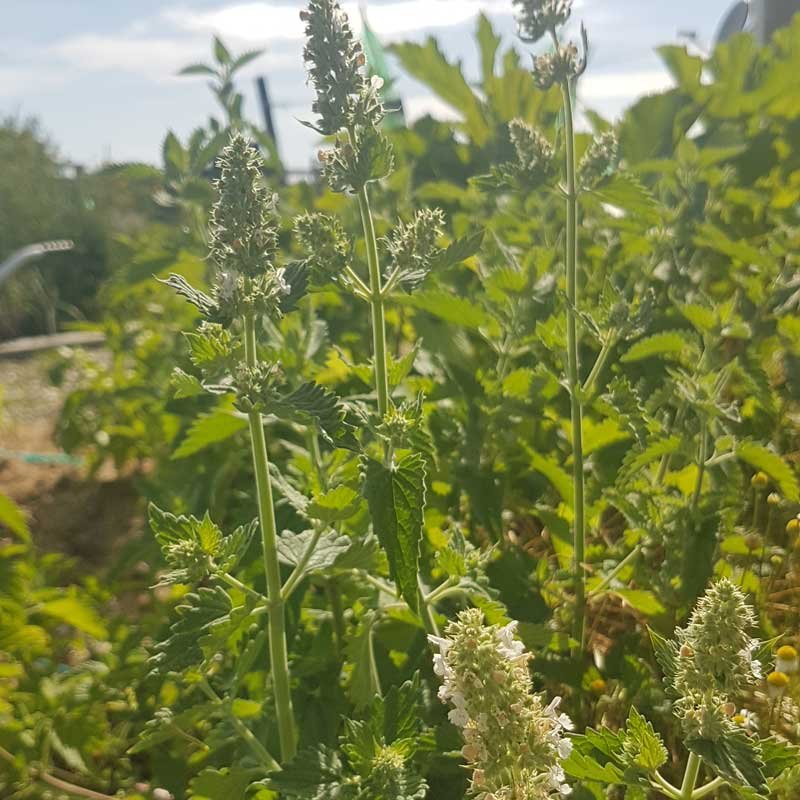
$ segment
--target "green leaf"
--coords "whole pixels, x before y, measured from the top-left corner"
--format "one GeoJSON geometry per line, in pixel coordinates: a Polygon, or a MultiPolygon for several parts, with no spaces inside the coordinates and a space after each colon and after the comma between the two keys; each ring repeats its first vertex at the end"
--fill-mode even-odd
{"type": "MultiPolygon", "coordinates": [[[[348,536],[342,535],[329,531],[320,536],[303,570],[304,575],[315,571],[319,571],[333,566],[341,555],[348,551],[352,541],[348,536]]],[[[290,531],[284,531],[280,536],[277,543],[278,556],[283,563],[295,566],[301,561],[315,535],[313,531],[307,530],[300,533],[294,533],[290,531]]]]}
{"type": "Polygon", "coordinates": [[[252,771],[239,767],[217,769],[208,766],[190,781],[190,800],[240,800],[246,796],[248,787],[252,781],[253,775],[252,771]]]}
{"type": "Polygon", "coordinates": [[[181,69],[178,73],[178,75],[207,75],[211,76],[215,75],[215,71],[210,67],[204,64],[198,63],[189,65],[181,69]]]}
{"type": "Polygon", "coordinates": [[[280,793],[281,797],[293,798],[291,800],[337,800],[342,797],[340,791],[343,778],[342,774],[343,766],[338,753],[332,749],[322,745],[314,749],[301,750],[293,761],[283,767],[281,771],[260,784],[280,793]]]}
{"type": "Polygon", "coordinates": [[[630,606],[636,610],[648,616],[658,616],[666,613],[666,609],[653,592],[648,590],[630,589],[621,589],[611,592],[624,600],[630,606]]]}
{"type": "Polygon", "coordinates": [[[595,781],[607,784],[623,784],[623,775],[621,770],[612,763],[601,764],[590,756],[582,753],[578,749],[574,749],[568,758],[562,761],[562,767],[568,775],[578,780],[595,781]]]}
{"type": "Polygon", "coordinates": [[[189,345],[190,351],[190,359],[195,366],[206,366],[218,364],[225,361],[232,352],[231,332],[221,326],[214,324],[209,324],[201,332],[184,332],[183,335],[189,345]]]}
{"type": "Polygon", "coordinates": [[[662,636],[652,629],[648,627],[648,631],[656,658],[661,668],[667,682],[671,687],[674,682],[677,669],[677,660],[679,651],[677,643],[662,636]]]}
{"type": "Polygon", "coordinates": [[[603,202],[622,210],[627,215],[637,217],[649,224],[657,224],[661,222],[661,215],[654,197],[636,178],[628,174],[618,173],[608,181],[603,183],[591,192],[603,202]]]}
{"type": "Polygon", "coordinates": [[[649,772],[660,768],[667,761],[668,753],[661,738],[655,731],[651,723],[632,706],[631,707],[626,726],[623,744],[623,757],[627,765],[649,772]]]}
{"type": "Polygon", "coordinates": [[[469,85],[459,65],[450,64],[440,49],[436,40],[429,36],[424,45],[412,43],[394,44],[388,49],[396,55],[405,71],[432,90],[434,94],[461,114],[464,120],[464,130],[478,147],[486,143],[490,135],[490,129],[486,119],[481,101],[469,85]]]}
{"type": "Polygon", "coordinates": [[[626,459],[623,467],[623,471],[626,476],[634,476],[647,466],[655,461],[660,459],[664,456],[673,454],[681,448],[682,441],[679,436],[675,435],[665,439],[661,439],[650,444],[643,450],[637,453],[634,450],[626,459]]]}
{"type": "Polygon", "coordinates": [[[481,69],[482,79],[484,83],[491,79],[494,75],[496,57],[497,51],[502,40],[500,36],[496,34],[488,17],[482,11],[478,16],[478,23],[476,37],[480,51],[482,71],[481,69]]]}
{"type": "Polygon", "coordinates": [[[105,639],[107,635],[107,630],[101,619],[93,608],[72,592],[68,596],[39,604],[36,608],[37,612],[59,620],[97,639],[105,639]]]}
{"type": "Polygon", "coordinates": [[[680,330],[672,330],[652,335],[637,342],[621,356],[620,361],[624,363],[631,363],[658,356],[671,360],[685,361],[689,359],[696,354],[696,344],[687,332],[680,330]]]}
{"type": "Polygon", "coordinates": [[[251,699],[239,698],[234,698],[231,704],[231,710],[234,715],[241,719],[248,719],[259,716],[262,711],[262,703],[251,699]]]}
{"type": "Polygon", "coordinates": [[[375,612],[369,611],[364,615],[357,628],[355,634],[350,637],[346,644],[346,651],[347,659],[352,665],[348,687],[348,694],[358,710],[366,707],[372,702],[379,690],[379,686],[374,653],[373,632],[375,621],[375,612]]]}
{"type": "Polygon", "coordinates": [[[764,774],[769,778],[777,777],[786,769],[800,764],[800,747],[785,741],[772,737],[759,740],[762,757],[764,761],[764,774]]]}
{"type": "Polygon", "coordinates": [[[173,455],[173,460],[185,458],[195,454],[214,444],[227,440],[242,430],[248,425],[246,419],[236,415],[232,408],[232,399],[225,398],[212,412],[199,415],[192,423],[185,437],[173,455]]]}
{"type": "Polygon", "coordinates": [[[177,399],[183,399],[193,397],[204,393],[204,388],[200,380],[195,376],[187,373],[181,369],[175,367],[170,378],[170,382],[173,392],[173,396],[177,399]]]}
{"type": "Polygon", "coordinates": [[[19,538],[26,542],[30,541],[30,533],[25,515],[18,505],[11,500],[8,496],[0,492],[0,526],[5,527],[19,538]]]}
{"type": "Polygon", "coordinates": [[[481,229],[453,241],[447,248],[437,253],[432,259],[429,266],[429,272],[440,271],[461,263],[477,253],[482,245],[485,231],[481,229]]]}
{"type": "Polygon", "coordinates": [[[391,575],[397,584],[403,597],[414,611],[418,606],[418,593],[417,576],[425,500],[425,469],[423,456],[418,453],[411,453],[402,457],[395,466],[388,468],[379,462],[367,457],[362,458],[364,481],[363,492],[368,504],[375,532],[388,557],[391,575]]]}
{"type": "Polygon", "coordinates": [[[716,740],[692,738],[686,740],[686,745],[689,750],[700,756],[715,774],[735,784],[743,784],[766,794],[768,790],[764,773],[764,765],[759,744],[740,729],[730,729],[720,738],[716,740]]]}
{"type": "Polygon", "coordinates": [[[170,626],[170,634],[166,639],[155,646],[155,653],[148,661],[154,671],[162,673],[180,670],[203,663],[205,656],[203,649],[203,638],[213,631],[214,627],[223,627],[231,622],[232,602],[226,591],[218,586],[212,588],[202,587],[195,592],[187,594],[176,609],[179,618],[170,626]]]}
{"type": "Polygon", "coordinates": [[[564,502],[571,507],[573,503],[573,489],[571,476],[556,462],[551,458],[536,452],[531,449],[526,447],[532,469],[544,475],[554,486],[564,502]]]}
{"type": "Polygon", "coordinates": [[[310,517],[321,521],[327,524],[338,521],[350,519],[358,510],[362,502],[360,495],[349,486],[342,484],[320,495],[316,495],[304,512],[310,517]]]}
{"type": "Polygon", "coordinates": [[[735,449],[738,457],[756,469],[764,472],[776,482],[781,492],[788,501],[795,503],[800,501],[800,491],[796,475],[788,464],[778,455],[764,446],[750,441],[742,441],[737,444],[735,449]]]}
{"type": "Polygon", "coordinates": [[[490,316],[479,306],[466,298],[457,296],[441,289],[433,289],[409,295],[399,296],[396,302],[424,311],[453,324],[472,329],[478,329],[489,324],[491,320],[490,316]]]}
{"type": "Polygon", "coordinates": [[[214,56],[220,64],[224,66],[228,65],[232,63],[232,58],[230,52],[218,36],[214,35],[213,40],[214,56]]]}
{"type": "Polygon", "coordinates": [[[237,70],[250,63],[260,57],[265,51],[257,48],[256,50],[246,51],[235,58],[231,67],[231,71],[237,70]]]}
{"type": "Polygon", "coordinates": [[[296,421],[306,425],[315,423],[326,440],[332,445],[349,449],[357,448],[357,442],[354,438],[352,427],[345,421],[346,411],[339,398],[335,393],[312,381],[301,384],[298,388],[279,398],[271,398],[265,401],[264,413],[271,413],[281,418],[296,421]]]}

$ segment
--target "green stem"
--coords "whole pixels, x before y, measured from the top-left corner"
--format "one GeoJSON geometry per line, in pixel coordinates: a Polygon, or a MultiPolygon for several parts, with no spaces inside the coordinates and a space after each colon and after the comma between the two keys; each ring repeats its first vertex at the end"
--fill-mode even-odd
{"type": "Polygon", "coordinates": [[[715,778],[705,785],[695,790],[692,795],[692,800],[700,800],[726,784],[726,781],[720,777],[715,778]]]}
{"type": "Polygon", "coordinates": [[[198,685],[211,702],[221,710],[237,732],[249,747],[262,765],[271,770],[279,769],[279,765],[273,757],[258,740],[253,732],[235,715],[230,707],[219,696],[210,685],[206,679],[202,679],[198,685]]]}
{"type": "MultiPolygon", "coordinates": [[[[269,645],[271,668],[282,760],[285,764],[296,754],[296,739],[290,685],[283,599],[281,595],[281,578],[277,550],[277,535],[274,508],[268,462],[266,439],[260,412],[251,410],[248,416],[258,500],[258,509],[262,540],[264,565],[269,603],[268,616],[269,645]]],[[[253,315],[249,314],[244,317],[244,343],[246,364],[251,368],[257,365],[255,322],[253,315]]]]}
{"type": "Polygon", "coordinates": [[[282,589],[281,595],[284,602],[289,599],[291,595],[304,575],[305,569],[315,550],[323,533],[324,529],[323,525],[319,524],[315,528],[311,538],[308,544],[282,589]]]}
{"type": "Polygon", "coordinates": [[[237,579],[232,575],[226,572],[219,575],[220,579],[232,587],[235,588],[248,596],[260,602],[268,602],[268,599],[261,594],[237,579]]]}
{"type": "Polygon", "coordinates": [[[358,200],[365,242],[369,275],[370,303],[373,340],[373,353],[378,410],[381,419],[389,410],[389,391],[384,306],[376,235],[366,187],[364,186],[358,191],[358,200]]]}
{"type": "Polygon", "coordinates": [[[691,504],[693,509],[696,509],[702,492],[702,485],[705,472],[705,464],[707,453],[708,430],[705,421],[701,425],[701,430],[698,461],[697,465],[698,471],[693,495],[691,504]]]}
{"type": "Polygon", "coordinates": [[[616,335],[611,334],[604,342],[589,375],[583,385],[583,392],[584,398],[588,399],[592,397],[595,390],[595,385],[605,366],[613,348],[616,343],[616,335]]]}
{"type": "Polygon", "coordinates": [[[680,790],[680,796],[681,800],[692,800],[701,765],[701,758],[694,753],[690,753],[689,756],[682,784],[680,790]]]}
{"type": "Polygon", "coordinates": [[[672,800],[681,800],[681,794],[679,789],[664,779],[657,770],[652,773],[651,780],[652,785],[666,795],[672,800]]]}
{"type": "Polygon", "coordinates": [[[566,153],[566,272],[567,294],[567,376],[570,398],[573,461],[574,519],[574,588],[575,600],[574,635],[582,650],[585,633],[585,614],[586,598],[584,561],[585,555],[585,514],[581,387],[579,379],[577,316],[578,301],[577,232],[578,200],[577,196],[575,147],[572,102],[570,81],[565,81],[562,86],[565,127],[566,153]]]}

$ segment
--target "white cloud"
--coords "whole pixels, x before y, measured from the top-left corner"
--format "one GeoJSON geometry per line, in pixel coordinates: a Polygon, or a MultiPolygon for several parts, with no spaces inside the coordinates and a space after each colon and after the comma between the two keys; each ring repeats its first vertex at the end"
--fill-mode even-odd
{"type": "MultiPolygon", "coordinates": [[[[281,40],[299,40],[303,38],[304,26],[299,17],[300,8],[296,5],[249,2],[229,6],[206,12],[193,11],[185,6],[163,12],[164,18],[177,27],[196,32],[214,32],[226,37],[243,41],[258,42],[281,40]]],[[[368,13],[369,24],[377,34],[386,36],[452,26],[473,19],[481,10],[490,10],[495,13],[510,14],[510,8],[506,0],[395,0],[370,7],[368,13]]],[[[349,16],[354,32],[358,33],[362,26],[358,2],[344,2],[342,6],[349,16]]]]}
{"type": "Polygon", "coordinates": [[[595,102],[605,100],[629,100],[642,95],[659,92],[674,86],[674,82],[669,74],[663,70],[646,70],[646,71],[597,74],[587,73],[581,80],[579,85],[581,98],[586,101],[595,102]]]}

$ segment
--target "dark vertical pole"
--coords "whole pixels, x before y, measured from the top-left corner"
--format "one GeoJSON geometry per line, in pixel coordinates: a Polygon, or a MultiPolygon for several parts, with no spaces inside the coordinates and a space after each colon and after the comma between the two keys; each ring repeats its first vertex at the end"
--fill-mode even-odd
{"type": "Polygon", "coordinates": [[[258,94],[264,118],[265,130],[273,141],[277,150],[277,139],[272,116],[272,112],[266,82],[264,78],[259,75],[256,80],[258,94]]]}
{"type": "Polygon", "coordinates": [[[755,33],[759,41],[763,44],[768,43],[775,31],[788,25],[796,13],[800,12],[800,0],[759,0],[753,4],[755,33]]]}

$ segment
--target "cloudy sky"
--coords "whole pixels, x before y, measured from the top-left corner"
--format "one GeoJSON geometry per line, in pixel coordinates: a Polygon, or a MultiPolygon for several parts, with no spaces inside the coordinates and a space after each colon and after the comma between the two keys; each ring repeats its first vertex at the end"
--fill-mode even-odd
{"type": "MultiPolygon", "coordinates": [[[[301,60],[300,0],[0,0],[3,24],[0,28],[0,114],[37,117],[65,157],[90,166],[106,160],[159,162],[160,143],[170,127],[182,138],[215,109],[202,78],[176,77],[180,66],[209,57],[211,35],[218,32],[234,51],[264,47],[266,54],[247,68],[242,85],[251,117],[258,114],[252,78],[259,73],[266,76],[276,111],[279,142],[283,158],[290,167],[303,168],[308,164],[316,137],[296,121],[307,117],[310,98],[301,60]]],[[[670,84],[654,50],[658,44],[677,41],[679,31],[694,30],[702,43],[710,41],[729,0],[582,0],[573,16],[586,22],[592,46],[591,70],[582,83],[581,103],[611,116],[617,113],[636,97],[670,84]]],[[[510,0],[371,0],[368,5],[369,22],[385,42],[422,39],[435,34],[449,57],[461,59],[468,77],[477,77],[477,62],[473,34],[477,12],[484,10],[510,43],[514,35],[510,0]]],[[[449,112],[412,79],[401,77],[399,87],[411,117],[429,112],[443,116],[449,112]]],[[[345,2],[343,6],[357,18],[357,3],[345,2]]]]}

